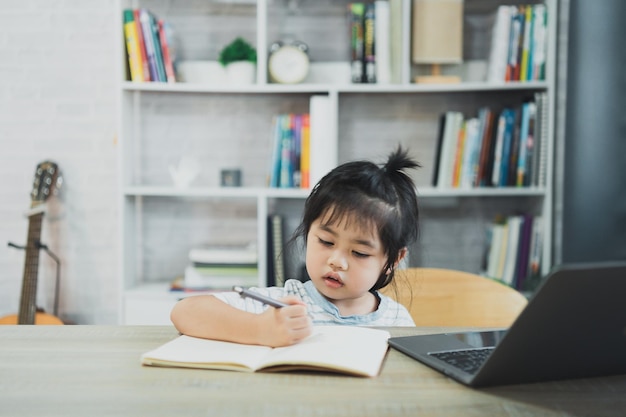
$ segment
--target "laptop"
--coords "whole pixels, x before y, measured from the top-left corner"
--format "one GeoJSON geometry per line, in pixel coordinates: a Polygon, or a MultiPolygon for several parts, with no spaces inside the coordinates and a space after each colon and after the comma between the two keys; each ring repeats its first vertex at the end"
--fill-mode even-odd
{"type": "Polygon", "coordinates": [[[491,331],[486,331],[393,337],[388,340],[390,346],[463,384],[474,387],[505,385],[618,374],[626,374],[626,262],[618,263],[579,264],[566,265],[554,270],[546,279],[510,328],[491,331]]]}

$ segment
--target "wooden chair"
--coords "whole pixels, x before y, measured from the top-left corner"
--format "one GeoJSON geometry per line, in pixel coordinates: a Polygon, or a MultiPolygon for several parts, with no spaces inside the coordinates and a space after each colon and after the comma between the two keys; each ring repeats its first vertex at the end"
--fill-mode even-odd
{"type": "Polygon", "coordinates": [[[417,326],[505,327],[509,327],[527,304],[527,300],[521,293],[499,282],[474,274],[455,270],[431,268],[410,268],[396,272],[395,283],[383,289],[383,293],[403,304],[409,311],[417,326]]]}

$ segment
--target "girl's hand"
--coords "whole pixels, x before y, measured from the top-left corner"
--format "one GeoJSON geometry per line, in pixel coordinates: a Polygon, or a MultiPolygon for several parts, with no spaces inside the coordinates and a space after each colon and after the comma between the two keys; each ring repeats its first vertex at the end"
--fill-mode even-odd
{"type": "Polygon", "coordinates": [[[307,311],[305,303],[295,296],[289,296],[280,300],[290,305],[282,308],[268,307],[265,311],[258,316],[259,321],[258,330],[258,339],[260,344],[273,347],[286,346],[294,344],[309,336],[312,332],[312,323],[307,311]]]}

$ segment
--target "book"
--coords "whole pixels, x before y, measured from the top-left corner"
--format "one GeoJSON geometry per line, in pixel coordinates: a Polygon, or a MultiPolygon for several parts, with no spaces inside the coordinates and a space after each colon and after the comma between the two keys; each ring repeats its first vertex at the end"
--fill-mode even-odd
{"type": "Polygon", "coordinates": [[[515,119],[513,123],[513,134],[508,163],[506,181],[505,186],[514,186],[516,182],[517,172],[517,168],[521,138],[521,130],[522,108],[521,106],[515,109],[515,119]]]}
{"type": "Polygon", "coordinates": [[[533,18],[534,22],[533,39],[532,80],[544,80],[545,78],[546,43],[547,29],[547,18],[546,13],[547,9],[544,4],[538,4],[533,6],[533,18]]]}
{"type": "Polygon", "coordinates": [[[391,54],[390,50],[391,46],[390,31],[390,5],[388,0],[375,0],[375,30],[376,64],[376,82],[380,84],[387,84],[391,83],[391,54]]]}
{"type": "Polygon", "coordinates": [[[211,245],[193,248],[189,252],[189,260],[194,263],[207,264],[253,264],[258,262],[258,256],[256,244],[250,243],[251,244],[211,245]]]}
{"type": "Polygon", "coordinates": [[[541,262],[543,247],[543,220],[541,216],[536,216],[533,220],[532,230],[531,230],[528,265],[528,275],[536,275],[540,273],[541,262]]]}
{"type": "Polygon", "coordinates": [[[301,188],[305,189],[309,189],[311,187],[310,182],[310,118],[309,114],[303,114],[302,117],[301,146],[300,173],[301,180],[300,184],[301,188]]]}
{"type": "Polygon", "coordinates": [[[502,142],[502,150],[499,168],[499,178],[496,186],[506,187],[508,183],[509,167],[512,153],[511,148],[513,147],[516,116],[516,109],[506,109],[502,112],[505,116],[505,123],[502,142]]]}
{"type": "Polygon", "coordinates": [[[519,11],[517,9],[511,13],[511,17],[507,64],[505,76],[505,81],[516,81],[515,74],[519,62],[518,57],[519,48],[518,47],[519,41],[521,34],[523,22],[522,21],[523,15],[520,15],[519,11]]]}
{"type": "Polygon", "coordinates": [[[377,83],[376,75],[377,59],[375,31],[376,11],[375,3],[367,3],[365,6],[363,27],[364,45],[364,83],[377,83]]]}
{"type": "Polygon", "coordinates": [[[143,81],[143,76],[141,58],[137,36],[137,29],[134,20],[134,15],[132,9],[125,9],[123,12],[124,25],[123,23],[128,62],[131,81],[136,82],[143,81]]]}
{"type": "Polygon", "coordinates": [[[293,131],[292,118],[290,114],[286,114],[281,117],[281,142],[280,165],[279,187],[284,188],[289,188],[293,187],[293,173],[294,171],[292,154],[293,152],[293,131]]]}
{"type": "Polygon", "coordinates": [[[506,73],[509,43],[509,38],[511,19],[511,15],[515,6],[500,5],[497,10],[495,22],[492,31],[491,47],[488,64],[487,82],[504,82],[506,73]]]}
{"type": "Polygon", "coordinates": [[[460,186],[461,175],[464,152],[465,152],[466,136],[467,129],[466,128],[467,121],[461,115],[460,126],[457,132],[456,141],[456,147],[454,159],[452,179],[452,187],[457,188],[460,186]]]}
{"type": "Polygon", "coordinates": [[[520,230],[523,219],[521,215],[515,215],[507,218],[508,232],[507,236],[506,251],[503,275],[502,275],[501,279],[510,286],[514,286],[516,267],[518,260],[519,244],[520,230]]]}
{"type": "Polygon", "coordinates": [[[365,327],[349,326],[315,326],[312,335],[298,343],[290,346],[274,348],[256,345],[250,345],[191,337],[185,335],[179,336],[155,349],[142,354],[140,360],[143,365],[152,366],[175,367],[237,371],[242,372],[274,372],[299,370],[314,371],[322,371],[364,377],[376,377],[379,373],[388,348],[387,341],[390,335],[387,331],[365,327]]]}
{"type": "Polygon", "coordinates": [[[515,287],[519,290],[523,289],[524,285],[524,282],[528,276],[528,267],[531,238],[533,223],[533,216],[529,214],[524,214],[521,228],[520,243],[517,266],[515,287]]]}
{"type": "Polygon", "coordinates": [[[534,123],[536,111],[536,104],[533,102],[528,102],[523,104],[522,109],[522,117],[521,134],[519,148],[519,155],[517,163],[517,173],[515,185],[519,187],[526,186],[528,185],[529,161],[532,157],[533,137],[534,123]]]}
{"type": "Polygon", "coordinates": [[[482,122],[481,132],[482,136],[482,142],[477,176],[474,186],[489,186],[492,184],[491,179],[495,146],[494,131],[495,120],[493,111],[486,107],[479,109],[479,117],[482,122]]]}
{"type": "Polygon", "coordinates": [[[142,32],[146,53],[146,57],[148,64],[150,80],[153,81],[160,81],[157,62],[156,47],[154,41],[154,37],[152,33],[152,28],[151,17],[149,11],[145,9],[140,9],[139,14],[142,32]]]}
{"type": "Polygon", "coordinates": [[[505,225],[499,222],[495,222],[490,226],[491,230],[491,237],[487,261],[486,275],[492,278],[500,279],[502,277],[498,275],[498,266],[503,248],[503,238],[505,227],[505,225]]]}
{"type": "Polygon", "coordinates": [[[171,36],[168,36],[168,32],[170,32],[169,25],[161,19],[158,19],[157,23],[158,25],[158,31],[162,52],[163,61],[165,70],[166,78],[167,82],[171,83],[176,82],[175,72],[169,44],[168,38],[172,39],[171,36]]]}
{"type": "Polygon", "coordinates": [[[143,32],[141,23],[140,18],[140,9],[134,9],[133,11],[135,26],[138,42],[139,51],[141,58],[143,81],[151,81],[150,74],[149,66],[146,51],[146,47],[145,42],[143,38],[143,32]]]}
{"type": "Polygon", "coordinates": [[[466,120],[465,127],[465,141],[459,174],[459,182],[458,184],[460,188],[472,188],[474,181],[475,171],[477,171],[477,166],[480,150],[479,119],[474,117],[473,117],[466,120]]]}
{"type": "Polygon", "coordinates": [[[446,116],[446,113],[441,113],[439,119],[439,124],[437,138],[433,170],[431,184],[433,187],[437,187],[438,183],[439,175],[439,168],[441,163],[442,153],[442,149],[444,136],[446,116]]]}
{"type": "Polygon", "coordinates": [[[337,141],[335,131],[335,122],[331,99],[329,96],[319,95],[312,95],[310,101],[310,186],[314,187],[318,181],[338,164],[337,145],[337,141]]]}
{"type": "Polygon", "coordinates": [[[268,286],[283,286],[285,281],[284,250],[284,238],[283,225],[284,221],[282,216],[278,214],[271,214],[268,216],[267,247],[267,253],[268,257],[267,264],[268,271],[267,275],[268,281],[268,286]]]}
{"type": "Polygon", "coordinates": [[[364,46],[363,23],[365,7],[364,3],[357,2],[348,4],[348,10],[350,34],[350,53],[351,77],[352,83],[362,83],[364,78],[364,72],[363,68],[364,62],[364,46]]]}
{"type": "Polygon", "coordinates": [[[529,81],[528,74],[529,67],[532,67],[531,47],[532,43],[531,41],[532,37],[532,5],[526,5],[521,10],[524,14],[524,27],[520,61],[520,70],[519,81],[529,81]]]}
{"type": "Polygon", "coordinates": [[[405,47],[405,43],[403,40],[405,25],[403,16],[410,16],[403,8],[403,0],[389,0],[389,32],[390,52],[390,71],[391,83],[395,84],[399,84],[403,83],[403,71],[405,47]]]}
{"type": "Polygon", "coordinates": [[[538,142],[537,146],[536,169],[537,173],[536,178],[536,185],[541,186],[545,186],[547,181],[548,161],[549,126],[548,125],[549,119],[548,98],[547,93],[543,92],[536,95],[537,111],[537,119],[538,127],[537,132],[538,142]]]}
{"type": "Polygon", "coordinates": [[[158,23],[155,15],[148,11],[149,16],[150,30],[152,35],[152,39],[154,47],[155,56],[155,60],[157,68],[158,77],[158,81],[163,82],[167,82],[167,77],[163,58],[161,42],[158,27],[158,23]]]}
{"type": "Polygon", "coordinates": [[[463,121],[463,114],[459,112],[446,112],[445,116],[443,137],[442,148],[440,154],[439,172],[437,176],[437,185],[441,188],[448,188],[452,186],[454,166],[455,155],[457,144],[458,133],[463,121]]]}
{"type": "Polygon", "coordinates": [[[184,275],[184,288],[190,290],[229,290],[234,286],[250,287],[258,285],[258,270],[256,266],[243,266],[239,267],[235,265],[231,267],[223,266],[213,267],[215,266],[194,266],[190,265],[185,268],[184,275]]]}

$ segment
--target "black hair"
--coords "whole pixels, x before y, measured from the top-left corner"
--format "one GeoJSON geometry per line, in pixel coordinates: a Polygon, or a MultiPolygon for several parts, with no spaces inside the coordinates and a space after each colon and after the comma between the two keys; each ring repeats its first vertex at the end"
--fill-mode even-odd
{"type": "Polygon", "coordinates": [[[376,291],[386,286],[393,280],[395,265],[401,250],[417,240],[419,229],[419,212],[415,185],[405,171],[420,167],[420,164],[408,156],[408,152],[400,146],[388,156],[387,162],[380,166],[370,161],[363,160],[344,163],[335,168],[323,177],[315,186],[306,200],[302,220],[295,232],[294,238],[302,238],[306,241],[312,223],[324,215],[329,224],[338,223],[349,216],[359,222],[359,226],[367,228],[375,226],[384,249],[387,261],[377,281],[370,291],[376,291]]]}

